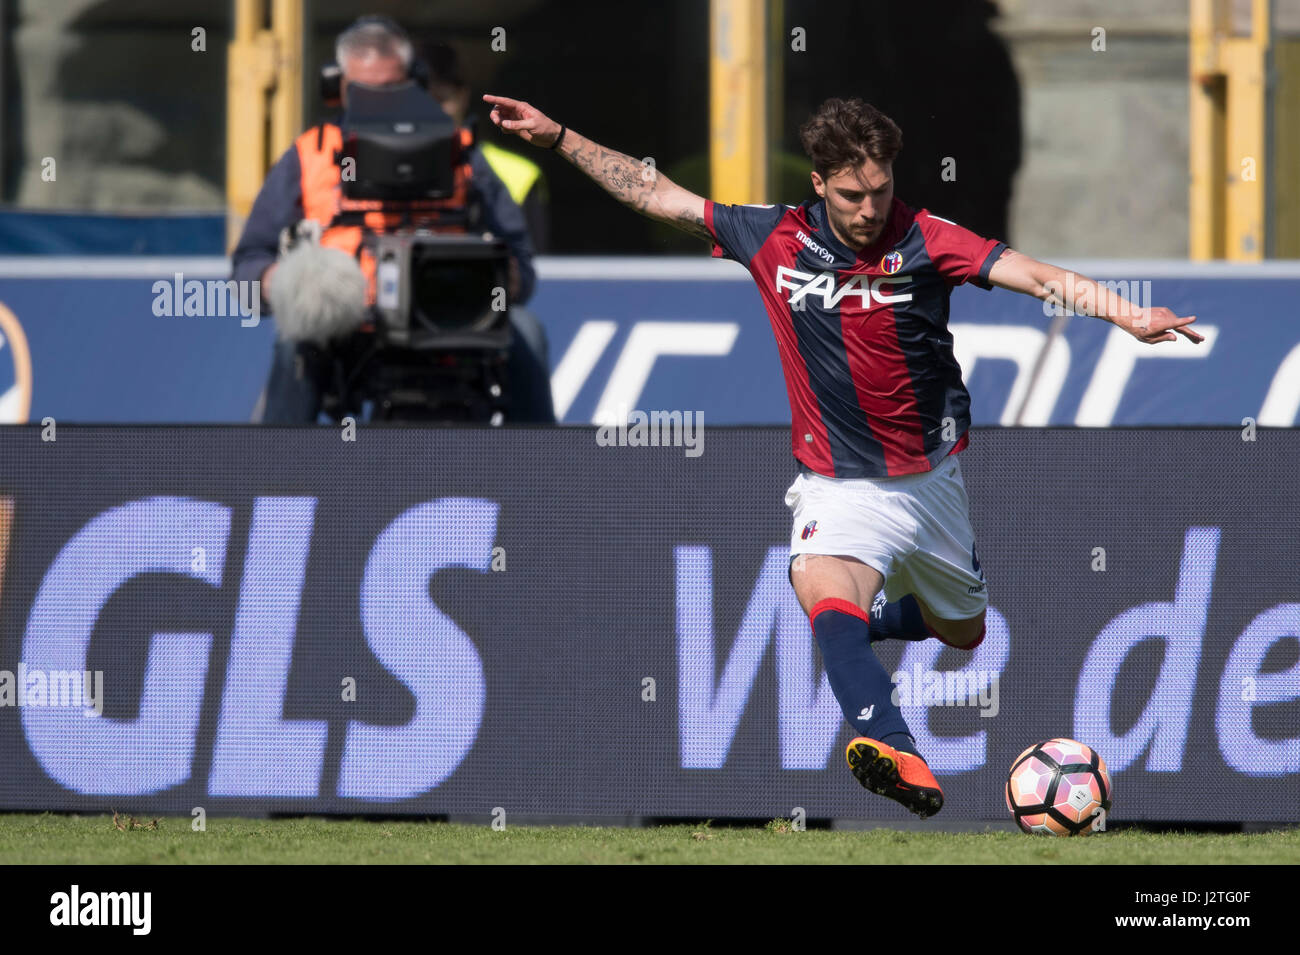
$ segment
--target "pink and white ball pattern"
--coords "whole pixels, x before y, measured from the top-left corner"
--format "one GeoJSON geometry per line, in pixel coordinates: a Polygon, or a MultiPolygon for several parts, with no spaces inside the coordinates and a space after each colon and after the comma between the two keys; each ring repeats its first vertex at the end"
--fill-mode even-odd
{"type": "Polygon", "coordinates": [[[1005,793],[1007,806],[1022,830],[1029,833],[1065,836],[1090,834],[1098,810],[1110,811],[1112,790],[1110,778],[1103,759],[1088,746],[1070,739],[1054,739],[1027,747],[1013,762],[1005,793]]]}

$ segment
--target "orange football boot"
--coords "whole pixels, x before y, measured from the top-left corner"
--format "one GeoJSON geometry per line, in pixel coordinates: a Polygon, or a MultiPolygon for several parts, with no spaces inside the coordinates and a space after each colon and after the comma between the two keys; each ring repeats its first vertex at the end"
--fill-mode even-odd
{"type": "Polygon", "coordinates": [[[857,737],[849,743],[846,752],[847,762],[855,778],[868,790],[895,800],[922,818],[934,815],[943,807],[943,793],[928,766],[921,757],[898,750],[880,741],[865,737],[857,737]]]}

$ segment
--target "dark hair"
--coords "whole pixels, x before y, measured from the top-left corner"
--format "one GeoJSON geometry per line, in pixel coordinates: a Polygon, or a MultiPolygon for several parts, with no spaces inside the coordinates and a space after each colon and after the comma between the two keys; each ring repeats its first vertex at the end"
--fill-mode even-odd
{"type": "Polygon", "coordinates": [[[858,98],[846,99],[832,98],[823,102],[816,112],[800,129],[801,143],[819,175],[825,179],[847,168],[855,168],[869,158],[879,163],[892,163],[902,146],[902,132],[891,119],[871,105],[858,98]]]}

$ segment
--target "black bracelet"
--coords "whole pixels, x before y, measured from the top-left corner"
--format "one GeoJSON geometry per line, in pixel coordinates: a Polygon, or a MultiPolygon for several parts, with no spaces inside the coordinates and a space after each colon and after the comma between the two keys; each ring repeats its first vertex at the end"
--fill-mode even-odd
{"type": "Polygon", "coordinates": [[[566,126],[562,124],[561,126],[561,130],[554,143],[548,148],[551,150],[556,150],[562,141],[567,130],[566,126]]]}

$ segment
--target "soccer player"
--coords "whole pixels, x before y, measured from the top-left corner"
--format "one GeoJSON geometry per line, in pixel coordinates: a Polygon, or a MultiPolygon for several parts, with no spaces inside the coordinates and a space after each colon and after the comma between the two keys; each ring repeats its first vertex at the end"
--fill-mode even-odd
{"type": "Polygon", "coordinates": [[[845,754],[853,774],[863,786],[900,803],[923,818],[940,811],[944,797],[892,698],[893,684],[869,644],[878,639],[938,640],[954,648],[973,651],[984,638],[987,594],[956,454],[968,445],[969,401],[947,328],[951,288],[964,282],[1010,289],[1110,321],[1146,343],[1203,338],[1169,308],[1140,308],[1086,277],[1043,263],[893,197],[892,163],[902,146],[901,131],[886,115],[859,99],[828,99],[800,129],[817,199],[800,205],[722,205],[690,193],[636,159],[594,143],[522,101],[486,94],[494,125],[539,147],[556,150],[626,206],[714,243],[714,254],[744,263],[758,285],[776,337],[792,413],[792,447],[800,471],[785,499],[793,514],[790,578],[799,602],[808,614],[835,696],[856,734],[845,754]]]}

